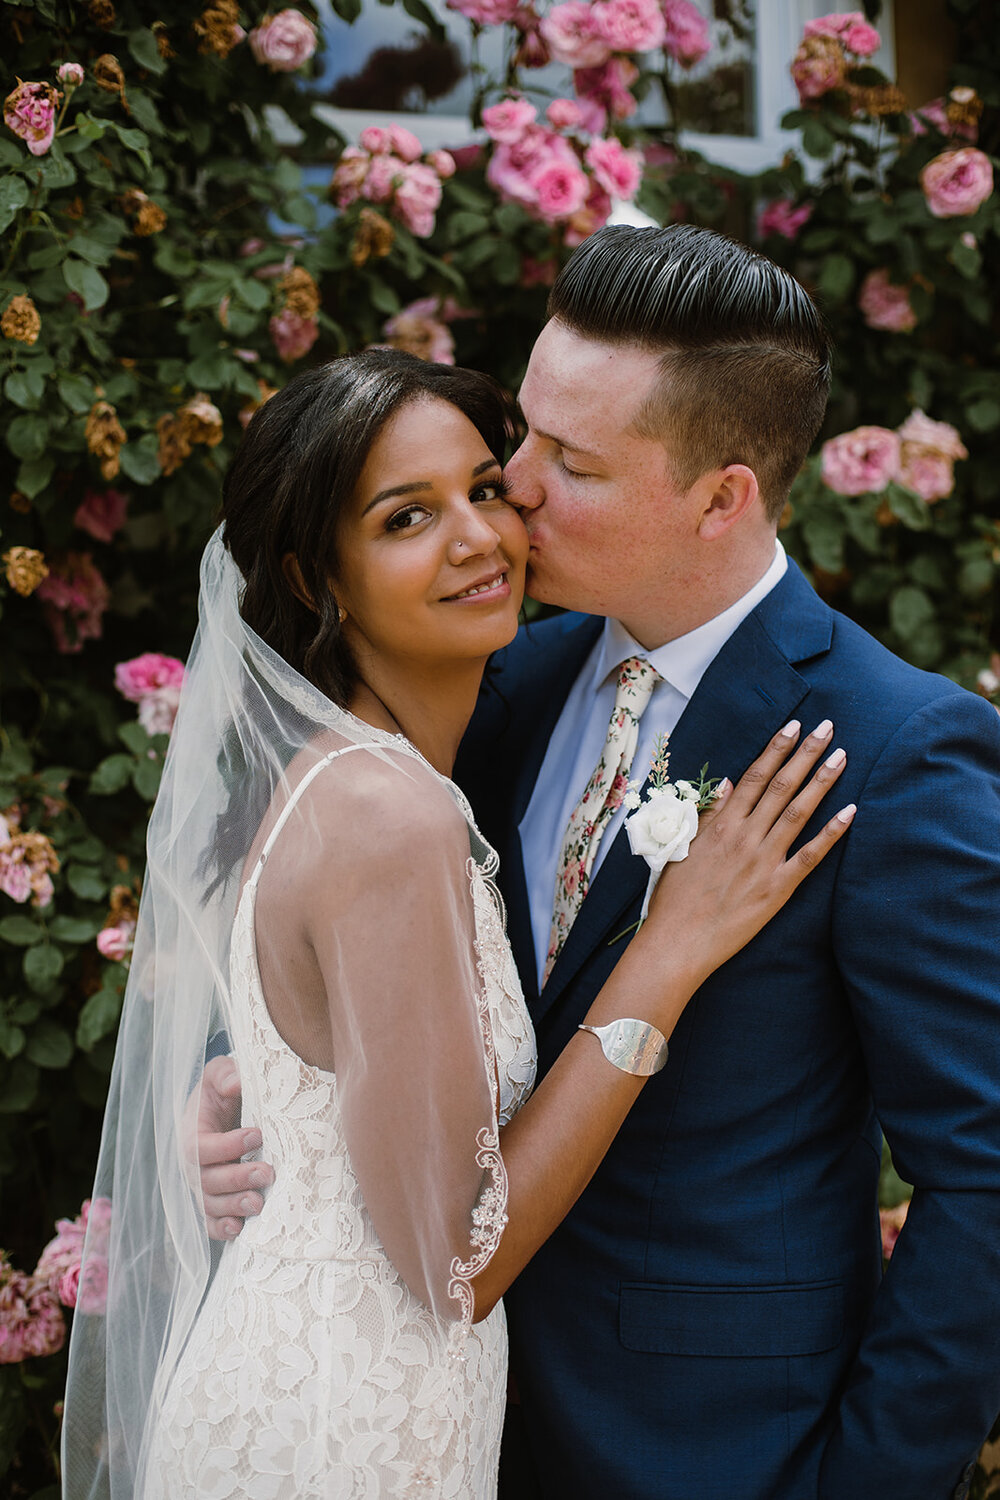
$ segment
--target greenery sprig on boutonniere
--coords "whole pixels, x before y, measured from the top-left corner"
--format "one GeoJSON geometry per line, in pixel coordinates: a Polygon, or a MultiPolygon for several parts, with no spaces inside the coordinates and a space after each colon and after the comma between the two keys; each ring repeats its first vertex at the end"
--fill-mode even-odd
{"type": "Polygon", "coordinates": [[[645,801],[641,795],[642,781],[630,781],[623,800],[630,813],[624,822],[632,852],[646,859],[650,872],[639,920],[610,940],[609,946],[640,927],[648,914],[649,904],[659,878],[666,865],[686,858],[692,841],[698,832],[699,814],[713,803],[720,778],[709,778],[707,763],[702,766],[696,781],[680,779],[672,783],[669,778],[669,740],[665,734],[659,734],[654,743],[654,753],[647,781],[645,801]]]}

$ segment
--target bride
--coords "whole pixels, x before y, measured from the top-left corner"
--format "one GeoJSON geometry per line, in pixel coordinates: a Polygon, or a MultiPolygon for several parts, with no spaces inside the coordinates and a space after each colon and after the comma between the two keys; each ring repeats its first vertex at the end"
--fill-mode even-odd
{"type": "Polygon", "coordinates": [[[449,773],[489,655],[516,634],[528,542],[500,468],[512,428],[506,402],[489,378],[378,349],[300,375],[256,414],[224,482],[224,521],[203,556],[199,623],[149,838],[149,862],[95,1189],[114,1202],[105,1315],[77,1313],[72,1340],[64,1442],[65,1497],[288,1500],[405,1496],[487,1500],[495,1491],[507,1364],[501,1294],[581,1193],[653,1070],[690,995],[771,917],[848,825],[834,818],[798,858],[786,859],[798,819],[779,817],[790,800],[808,817],[839,773],[825,764],[807,781],[827,742],[777,737],[736,789],[724,783],[685,862],[668,867],[644,924],[586,1015],[590,1028],[621,1021],[632,1052],[621,1056],[581,1029],[534,1093],[534,1044],[492,879],[497,863],[449,773]],[[214,1263],[189,1143],[206,1057],[216,1031],[227,1032],[241,1074],[245,1115],[259,1126],[274,1179],[263,1209],[214,1263]],[[790,792],[760,797],[781,766],[790,792]]]}

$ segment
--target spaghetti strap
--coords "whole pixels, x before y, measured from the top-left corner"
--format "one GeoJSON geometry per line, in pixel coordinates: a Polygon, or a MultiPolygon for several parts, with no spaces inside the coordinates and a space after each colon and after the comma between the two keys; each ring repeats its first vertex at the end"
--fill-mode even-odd
{"type": "Polygon", "coordinates": [[[352,744],[330,752],[310,769],[293,790],[268,836],[246,885],[256,882],[260,872],[273,846],[300,797],[320,772],[335,760],[355,750],[370,750],[371,746],[363,744],[352,744]]]}

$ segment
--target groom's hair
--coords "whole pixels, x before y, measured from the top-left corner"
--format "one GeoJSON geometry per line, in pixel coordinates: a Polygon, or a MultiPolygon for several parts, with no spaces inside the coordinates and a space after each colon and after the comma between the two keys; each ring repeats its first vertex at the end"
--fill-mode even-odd
{"type": "Polygon", "coordinates": [[[745,464],[755,472],[769,517],[780,517],[792,482],[818,433],[825,410],[830,380],[830,347],[819,312],[806,291],[787,271],[753,250],[713,231],[682,225],[664,228],[606,227],[589,238],[574,253],[552,287],[547,314],[582,336],[609,343],[636,345],[660,355],[660,377],[634,417],[636,430],[665,444],[672,481],[685,491],[703,474],[731,463],[745,464]]]}

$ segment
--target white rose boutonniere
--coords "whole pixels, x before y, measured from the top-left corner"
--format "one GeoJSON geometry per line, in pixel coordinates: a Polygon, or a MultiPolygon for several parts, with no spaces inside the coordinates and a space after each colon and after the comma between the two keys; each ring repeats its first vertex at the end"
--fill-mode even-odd
{"type": "Polygon", "coordinates": [[[703,766],[696,783],[684,780],[671,783],[668,778],[669,753],[667,736],[659,735],[655,742],[646,800],[642,800],[639,782],[630,782],[624,801],[632,810],[624,822],[632,853],[644,858],[651,871],[643,903],[639,925],[645,920],[657,881],[666,865],[686,858],[692,841],[698,832],[699,815],[714,799],[718,778],[707,778],[707,765],[703,766]]]}

